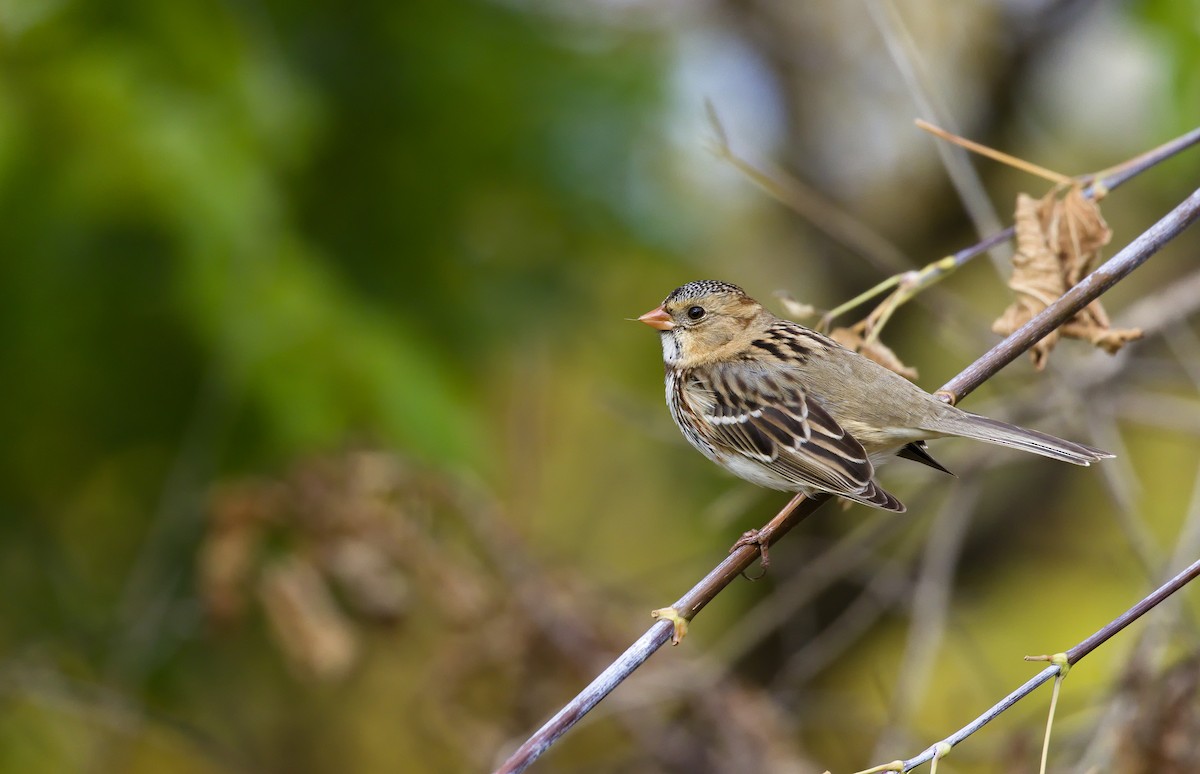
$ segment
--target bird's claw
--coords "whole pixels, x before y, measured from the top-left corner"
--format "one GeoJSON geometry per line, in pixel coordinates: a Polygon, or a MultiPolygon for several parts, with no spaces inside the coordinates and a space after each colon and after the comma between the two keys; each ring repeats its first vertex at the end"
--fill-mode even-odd
{"type": "MultiPolygon", "coordinates": [[[[764,574],[770,563],[769,553],[768,551],[771,533],[766,530],[753,529],[745,532],[729,549],[729,553],[733,553],[741,548],[751,546],[757,549],[760,555],[761,564],[764,574]]],[[[755,580],[763,576],[760,575],[750,579],[755,580]]]]}

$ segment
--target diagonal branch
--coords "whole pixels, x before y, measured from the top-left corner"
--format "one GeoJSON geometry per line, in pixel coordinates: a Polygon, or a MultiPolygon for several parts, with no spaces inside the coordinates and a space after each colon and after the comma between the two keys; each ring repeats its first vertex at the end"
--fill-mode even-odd
{"type": "MultiPolygon", "coordinates": [[[[1168,214],[1076,285],[1071,290],[989,351],[940,389],[938,394],[952,403],[958,401],[1137,268],[1200,216],[1200,188],[1168,214]]],[[[667,620],[658,621],[581,692],[526,741],[497,770],[496,774],[513,774],[524,770],[672,637],[673,626],[667,620]]],[[[672,606],[681,619],[689,621],[758,558],[759,550],[754,544],[740,546],[672,606]]],[[[808,498],[797,496],[759,532],[760,539],[770,546],[831,498],[822,494],[808,498]]],[[[1117,630],[1099,640],[1092,638],[1073,649],[1076,661],[1117,630]]],[[[1045,680],[1057,673],[1057,667],[1047,667],[1045,680]]]]}
{"type": "Polygon", "coordinates": [[[1056,662],[1045,668],[984,713],[952,735],[928,748],[919,755],[904,761],[899,761],[869,770],[878,772],[885,771],[906,772],[936,757],[943,757],[951,748],[964,740],[1050,679],[1060,675],[1065,675],[1069,668],[1134,621],[1200,575],[1200,559],[1189,566],[1104,627],[1063,654],[1052,657],[1040,657],[1035,660],[1050,660],[1056,662]]]}
{"type": "Polygon", "coordinates": [[[1173,210],[1068,291],[1058,300],[1002,341],[945,385],[939,392],[954,402],[960,400],[1050,332],[1073,317],[1075,313],[1097,298],[1147,260],[1200,216],[1200,188],[1173,210]]]}
{"type": "MultiPolygon", "coordinates": [[[[824,314],[819,328],[824,331],[834,318],[869,301],[888,290],[893,292],[867,317],[869,338],[877,337],[883,326],[898,307],[944,279],[970,261],[1000,244],[1007,242],[1015,236],[1015,226],[1010,226],[968,247],[934,261],[918,269],[902,271],[887,278],[870,289],[824,314]]],[[[1146,152],[1100,172],[1077,177],[1085,198],[1099,200],[1132,178],[1200,142],[1200,127],[1146,152]]],[[[754,173],[763,176],[761,172],[745,170],[745,162],[732,161],[748,175],[754,173]]],[[[929,127],[924,122],[918,121],[918,126],[929,127]]],[[[962,138],[956,138],[960,142],[970,142],[962,138]]],[[[1027,166],[1028,162],[1015,160],[1027,166]]],[[[999,153],[989,148],[990,153],[999,153]]]]}

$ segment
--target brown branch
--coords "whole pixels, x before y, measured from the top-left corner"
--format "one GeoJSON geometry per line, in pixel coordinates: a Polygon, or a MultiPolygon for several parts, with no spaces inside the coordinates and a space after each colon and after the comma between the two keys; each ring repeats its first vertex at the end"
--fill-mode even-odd
{"type": "MultiPolygon", "coordinates": [[[[1089,198],[1095,198],[1097,190],[1108,193],[1142,172],[1200,142],[1200,128],[1197,128],[1097,175],[1084,175],[1080,181],[1088,183],[1084,190],[1084,195],[1089,198]]],[[[955,264],[961,265],[996,246],[1011,239],[1015,233],[1015,228],[1010,226],[1004,230],[982,240],[978,243],[953,254],[955,264]]]]}
{"type": "MultiPolygon", "coordinates": [[[[942,387],[937,393],[954,403],[965,396],[1147,260],[1194,221],[1200,213],[1200,192],[1199,188],[1167,215],[1060,298],[942,387]]],[[[670,622],[660,620],[515,751],[497,770],[497,774],[512,774],[523,771],[610,692],[660,648],[671,639],[673,628],[670,622]]],[[[734,551],[672,606],[683,620],[689,621],[758,558],[759,549],[748,544],[734,551]]],[[[799,494],[758,533],[767,546],[773,545],[792,528],[831,498],[826,493],[807,498],[799,494]]],[[[1074,657],[1079,658],[1100,643],[1101,638],[1074,657]]]]}
{"type": "Polygon", "coordinates": [[[1200,190],[1198,189],[1167,215],[1040,313],[943,386],[939,392],[954,403],[960,400],[1043,337],[1068,320],[1147,260],[1194,221],[1200,213],[1200,190]]]}
{"type": "MultiPolygon", "coordinates": [[[[867,318],[868,339],[875,340],[888,319],[899,306],[934,286],[971,260],[1014,237],[1015,227],[1011,226],[953,254],[934,261],[918,269],[902,271],[887,278],[872,288],[823,315],[819,329],[825,331],[834,318],[869,301],[886,291],[893,291],[867,318]]],[[[1080,176],[1078,182],[1085,186],[1082,192],[1087,199],[1099,199],[1142,172],[1200,142],[1200,129],[1196,129],[1102,172],[1080,176]]],[[[765,174],[754,170],[760,177],[765,174]]]]}

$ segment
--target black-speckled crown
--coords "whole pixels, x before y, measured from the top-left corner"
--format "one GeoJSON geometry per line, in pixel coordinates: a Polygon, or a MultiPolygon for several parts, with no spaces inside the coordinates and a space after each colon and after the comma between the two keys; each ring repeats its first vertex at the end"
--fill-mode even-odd
{"type": "Polygon", "coordinates": [[[744,296],[744,291],[739,287],[730,283],[714,280],[696,280],[681,286],[670,293],[664,301],[664,304],[680,301],[700,298],[713,293],[729,292],[744,296]]]}

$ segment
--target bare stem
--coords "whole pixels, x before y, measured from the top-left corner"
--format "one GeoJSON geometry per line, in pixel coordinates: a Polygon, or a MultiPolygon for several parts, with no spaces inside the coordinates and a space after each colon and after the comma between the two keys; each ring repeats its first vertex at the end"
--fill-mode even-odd
{"type": "Polygon", "coordinates": [[[706,111],[715,136],[711,150],[717,157],[725,161],[774,198],[790,208],[831,239],[858,254],[882,272],[898,272],[912,265],[913,261],[891,242],[860,220],[796,178],[779,170],[763,170],[738,155],[730,144],[728,136],[713,104],[706,101],[706,111]]]}
{"type": "Polygon", "coordinates": [[[970,723],[942,741],[932,745],[920,754],[903,762],[898,771],[907,772],[931,759],[947,745],[951,748],[964,740],[1050,679],[1058,677],[1097,647],[1125,628],[1138,618],[1200,575],[1200,559],[1188,567],[1094,634],[1067,651],[1062,661],[1047,667],[970,723]]]}
{"type": "MultiPolygon", "coordinates": [[[[1081,176],[1081,181],[1089,183],[1084,190],[1084,195],[1093,198],[1097,192],[1107,193],[1141,173],[1200,142],[1200,127],[1109,169],[1106,173],[1081,176]]],[[[953,257],[958,265],[962,265],[975,257],[1012,238],[1015,233],[1014,227],[1010,227],[981,241],[975,245],[956,252],[953,257]]]]}
{"type": "Polygon", "coordinates": [[[983,156],[1059,185],[1070,185],[1074,182],[1072,178],[1015,156],[975,142],[950,132],[921,119],[917,119],[915,123],[920,128],[943,140],[957,145],[967,150],[983,156]]]}
{"type": "MultiPolygon", "coordinates": [[[[964,397],[1060,324],[1070,318],[1152,256],[1200,215],[1200,190],[1196,191],[1175,209],[1064,295],[946,384],[938,393],[954,403],[964,397]]],[[[660,620],[523,744],[497,770],[497,774],[520,773],[673,636],[674,629],[670,621],[660,620]]],[[[682,620],[689,621],[714,597],[754,563],[760,552],[756,546],[746,545],[734,551],[672,606],[682,620]]],[[[1199,561],[1175,579],[1120,618],[1068,652],[1069,664],[1075,662],[1200,572],[1199,561]]],[[[831,498],[825,495],[795,499],[759,532],[766,545],[773,545],[797,524],[831,498]]],[[[1049,678],[1058,674],[1058,667],[1052,665],[993,708],[994,712],[945,741],[953,746],[1049,678]]],[[[931,759],[934,747],[912,760],[922,762],[931,759]]]]}
{"type": "MultiPolygon", "coordinates": [[[[873,314],[878,318],[869,322],[867,340],[872,341],[877,338],[887,320],[897,308],[927,288],[940,281],[965,263],[1013,237],[1015,230],[1012,226],[954,254],[934,261],[919,269],[900,272],[886,279],[867,291],[839,306],[822,317],[823,329],[828,327],[833,318],[854,308],[891,289],[897,288],[873,314]]],[[[1200,128],[1100,173],[1081,176],[1078,181],[1089,184],[1084,188],[1084,195],[1097,200],[1133,177],[1200,141],[1200,128]]],[[[931,125],[919,120],[917,125],[930,130],[931,125]]],[[[1062,182],[1059,177],[1047,172],[1056,181],[1062,182]]],[[[971,143],[973,149],[982,148],[971,143]]],[[[1064,178],[1069,183],[1072,179],[1064,178]]]]}
{"type": "Polygon", "coordinates": [[[1200,216],[1200,188],[1174,209],[1072,288],[1060,298],[1013,333],[943,386],[939,393],[953,403],[960,400],[1046,335],[1068,320],[1147,260],[1200,216]]]}

